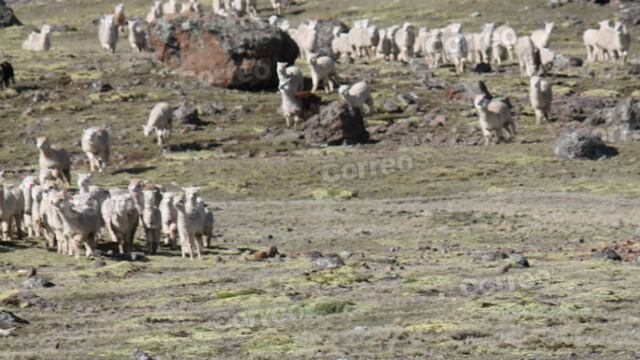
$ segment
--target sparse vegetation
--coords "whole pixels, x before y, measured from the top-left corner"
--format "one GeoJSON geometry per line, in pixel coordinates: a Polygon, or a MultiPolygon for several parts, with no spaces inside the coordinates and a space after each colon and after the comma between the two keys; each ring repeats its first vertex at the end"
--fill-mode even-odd
{"type": "MultiPolygon", "coordinates": [[[[71,152],[73,180],[89,168],[79,144],[83,128],[107,126],[111,144],[111,161],[105,172],[93,174],[92,183],[107,187],[125,187],[133,176],[174,189],[178,186],[198,186],[216,215],[214,246],[204,250],[201,263],[181,259],[179,251],[163,247],[140,262],[117,259],[117,243],[99,241],[100,259],[77,259],[44,249],[44,240],[27,239],[0,243],[0,307],[31,322],[0,340],[0,359],[128,359],[139,349],[158,359],[398,359],[447,357],[452,359],[591,358],[624,359],[637,357],[639,302],[636,287],[640,279],[635,262],[606,260],[595,255],[612,241],[632,238],[637,226],[639,148],[635,142],[617,142],[618,157],[600,161],[567,161],[553,155],[553,142],[567,127],[584,126],[552,115],[552,122],[538,127],[528,99],[528,79],[518,77],[518,63],[509,63],[488,74],[465,73],[464,82],[484,80],[494,95],[511,98],[519,131],[512,144],[481,147],[482,136],[472,104],[447,100],[445,90],[422,86],[423,65],[368,60],[336,65],[339,75],[349,83],[369,79],[375,108],[365,120],[374,142],[361,146],[312,148],[295,131],[287,130],[277,109],[281,100],[276,91],[247,92],[212,88],[168,70],[150,55],[133,51],[121,41],[114,56],[101,51],[93,18],[112,11],[115,3],[105,0],[27,1],[13,9],[24,26],[0,29],[1,54],[15,66],[17,86],[0,92],[0,167],[6,171],[5,182],[14,183],[38,170],[36,138],[43,135],[71,152]],[[183,97],[198,105],[200,124],[175,124],[172,139],[162,148],[140,131],[155,103],[179,104],[183,97]],[[328,183],[322,173],[325,166],[375,162],[405,155],[414,159],[410,168],[352,178],[337,176],[328,183]],[[44,24],[66,24],[70,31],[51,33],[52,49],[46,53],[20,50],[23,39],[44,24]],[[386,101],[414,92],[419,113],[385,111],[386,101]],[[329,270],[312,269],[314,252],[339,255],[346,264],[329,270]],[[57,286],[25,290],[22,284],[32,267],[57,286]],[[273,243],[283,256],[257,261],[254,253],[273,243]],[[494,253],[524,254],[532,267],[522,268],[494,253]],[[441,125],[432,122],[431,112],[446,119],[441,125]]],[[[573,2],[554,10],[530,0],[496,1],[490,0],[460,1],[306,0],[283,11],[293,26],[310,17],[338,18],[349,25],[365,16],[380,27],[407,22],[430,28],[460,21],[465,29],[479,32],[484,22],[512,25],[519,34],[529,34],[551,20],[556,23],[550,47],[562,55],[585,57],[581,32],[614,15],[615,8],[573,2]]],[[[637,77],[620,64],[590,64],[553,70],[554,94],[618,99],[637,94],[637,77]]],[[[433,70],[433,79],[451,84],[462,82],[451,65],[433,70]]],[[[146,16],[153,2],[149,0],[129,0],[126,15],[146,16]]],[[[273,14],[269,1],[259,1],[260,16],[273,14]]],[[[147,249],[143,240],[135,239],[134,251],[147,249]]],[[[340,98],[337,92],[323,96],[324,103],[340,98]]],[[[629,63],[639,61],[632,46],[629,63]]],[[[629,28],[636,41],[639,29],[629,28]]]]}

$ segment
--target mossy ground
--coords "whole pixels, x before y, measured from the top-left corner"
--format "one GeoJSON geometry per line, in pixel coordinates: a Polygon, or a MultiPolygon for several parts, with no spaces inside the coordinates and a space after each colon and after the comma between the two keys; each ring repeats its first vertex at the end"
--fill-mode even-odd
{"type": "MultiPolygon", "coordinates": [[[[40,239],[0,243],[0,305],[31,321],[12,337],[0,339],[0,357],[10,359],[124,359],[140,348],[159,359],[290,359],[501,358],[633,358],[638,352],[638,265],[594,259],[593,252],[611,241],[630,237],[637,228],[640,150],[635,142],[617,143],[621,156],[605,161],[562,161],[553,155],[552,142],[567,125],[561,121],[537,127],[527,103],[527,81],[518,77],[513,63],[494,75],[465,75],[465,80],[484,80],[494,94],[509,96],[516,105],[520,133],[514,143],[496,146],[414,146],[378,134],[380,143],[350,147],[310,148],[294,133],[278,131],[285,123],[276,110],[280,100],[275,92],[246,93],[191,85],[189,80],[167,71],[149,55],[134,54],[123,39],[114,57],[101,51],[91,20],[116,5],[108,1],[39,2],[14,9],[26,26],[1,30],[2,54],[15,65],[18,87],[0,93],[0,165],[14,182],[38,167],[34,139],[44,133],[83,160],[78,144],[82,128],[106,124],[111,130],[114,160],[107,173],[96,176],[95,184],[121,187],[134,175],[174,188],[178,185],[200,186],[216,212],[216,247],[207,250],[201,263],[182,260],[178,252],[165,249],[145,262],[123,262],[106,256],[104,267],[85,259],[78,261],[43,249],[40,239]],[[205,125],[176,131],[171,146],[198,151],[162,151],[139,131],[155,101],[178,103],[183,96],[200,105],[210,102],[225,104],[224,114],[204,116],[205,125]],[[53,34],[54,50],[46,55],[18,50],[30,29],[45,22],[69,24],[78,31],[53,34]],[[1,301],[15,294],[25,277],[21,270],[33,267],[56,284],[54,288],[33,290],[47,304],[6,305],[1,301]],[[301,254],[314,250],[329,253],[351,252],[345,266],[334,271],[310,272],[310,261],[301,254]],[[478,261],[475,254],[499,250],[524,252],[533,267],[502,272],[505,261],[478,261]],[[286,256],[282,261],[255,262],[245,256],[246,248],[260,250],[273,243],[286,256]],[[363,174],[327,178],[326,169],[341,171],[354,165],[365,168],[363,174]],[[90,82],[99,79],[112,84],[114,91],[94,94],[90,82]],[[31,103],[36,90],[50,91],[48,102],[31,103]],[[396,165],[389,171],[380,171],[381,162],[392,159],[396,165]],[[410,166],[396,166],[407,157],[411,159],[410,166]]],[[[459,20],[470,31],[489,21],[507,22],[523,33],[542,27],[544,21],[554,20],[558,26],[551,47],[565,55],[584,56],[580,36],[584,28],[612,15],[612,8],[571,4],[552,11],[534,1],[430,1],[335,0],[305,1],[293,8],[292,23],[313,16],[337,17],[348,23],[363,16],[383,26],[408,21],[431,28],[459,20]],[[582,19],[582,25],[569,26],[572,17],[582,19]]],[[[440,108],[447,124],[432,130],[442,137],[478,137],[476,118],[467,106],[446,101],[444,92],[418,88],[419,71],[401,64],[360,63],[338,66],[343,79],[352,81],[371,76],[377,105],[398,94],[416,90],[424,103],[440,108]]],[[[592,65],[556,75],[557,92],[605,96],[627,96],[637,91],[637,84],[620,65],[592,65]]],[[[406,121],[407,115],[377,112],[366,119],[370,126],[406,121]]],[[[138,0],[127,2],[127,14],[144,16],[152,3],[138,0]]],[[[436,76],[452,83],[460,81],[449,66],[435,70],[436,76]]],[[[73,174],[87,169],[78,159],[73,174]]],[[[271,14],[266,1],[259,1],[264,14],[271,14]]],[[[102,251],[115,248],[105,242],[102,251]]]]}

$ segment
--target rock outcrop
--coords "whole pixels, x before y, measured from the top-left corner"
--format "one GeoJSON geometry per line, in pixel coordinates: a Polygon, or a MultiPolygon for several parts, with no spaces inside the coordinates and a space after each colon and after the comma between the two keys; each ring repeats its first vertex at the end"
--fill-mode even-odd
{"type": "Polygon", "coordinates": [[[305,138],[311,145],[331,145],[352,144],[365,143],[369,141],[369,134],[365,127],[362,115],[360,110],[343,101],[339,100],[322,107],[317,115],[310,118],[305,122],[305,138]]]}
{"type": "Polygon", "coordinates": [[[169,67],[177,70],[182,74],[219,87],[247,90],[275,89],[278,84],[276,68],[277,62],[286,62],[292,64],[298,56],[300,50],[289,35],[276,27],[249,18],[223,17],[210,14],[203,17],[192,15],[182,15],[165,17],[149,25],[150,42],[158,59],[162,61],[169,67]]]}
{"type": "Polygon", "coordinates": [[[5,0],[0,0],[0,28],[3,28],[11,26],[18,26],[22,25],[15,15],[12,9],[6,5],[5,0]]]}
{"type": "Polygon", "coordinates": [[[618,155],[618,150],[605,144],[599,136],[595,135],[584,129],[571,130],[562,135],[556,143],[554,151],[557,156],[567,159],[583,159],[596,160],[613,157],[618,155]]]}

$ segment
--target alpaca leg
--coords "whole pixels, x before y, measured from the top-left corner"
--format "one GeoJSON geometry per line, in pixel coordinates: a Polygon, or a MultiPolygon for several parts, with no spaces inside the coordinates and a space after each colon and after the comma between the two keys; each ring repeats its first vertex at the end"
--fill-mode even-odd
{"type": "Polygon", "coordinates": [[[181,251],[181,256],[182,258],[186,258],[187,249],[188,245],[188,240],[184,238],[186,237],[184,235],[180,234],[179,239],[180,239],[181,251]]]}
{"type": "Polygon", "coordinates": [[[5,241],[9,241],[10,239],[10,221],[2,221],[2,240],[5,241]]]}
{"type": "Polygon", "coordinates": [[[193,240],[193,245],[195,248],[196,256],[198,260],[201,260],[201,245],[200,240],[197,239],[195,233],[194,235],[193,240]]]}
{"type": "Polygon", "coordinates": [[[315,94],[319,85],[319,79],[316,73],[314,72],[312,75],[312,88],[311,92],[315,94]]]}
{"type": "Polygon", "coordinates": [[[188,234],[187,237],[187,243],[189,254],[190,260],[193,260],[194,258],[194,252],[193,254],[194,246],[194,242],[193,234],[188,234]]]}
{"type": "Polygon", "coordinates": [[[15,220],[16,229],[17,239],[22,239],[24,236],[22,225],[22,216],[15,216],[14,222],[15,220]]]}
{"type": "Polygon", "coordinates": [[[285,114],[285,119],[287,128],[290,128],[292,124],[291,123],[291,114],[285,114]]]}
{"type": "Polygon", "coordinates": [[[85,155],[87,155],[89,162],[90,172],[93,173],[94,171],[94,155],[92,153],[88,153],[85,155]]]}
{"type": "Polygon", "coordinates": [[[76,235],[69,241],[73,244],[70,244],[69,248],[70,248],[72,253],[68,255],[70,255],[74,256],[76,260],[79,260],[80,258],[83,246],[83,240],[81,235],[76,235]]]}
{"type": "Polygon", "coordinates": [[[125,254],[126,247],[125,243],[126,241],[124,237],[119,237],[118,242],[119,253],[121,256],[125,254]]]}
{"type": "Polygon", "coordinates": [[[170,242],[170,246],[173,248],[177,246],[177,240],[176,242],[178,235],[177,228],[175,224],[173,224],[170,229],[170,236],[169,240],[170,242]]]}

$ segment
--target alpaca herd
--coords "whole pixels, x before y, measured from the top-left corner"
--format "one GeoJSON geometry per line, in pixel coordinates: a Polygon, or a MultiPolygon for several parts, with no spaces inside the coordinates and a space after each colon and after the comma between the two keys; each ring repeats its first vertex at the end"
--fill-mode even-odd
{"type": "MultiPolygon", "coordinates": [[[[305,20],[294,28],[281,15],[286,2],[273,0],[271,4],[277,13],[267,21],[288,33],[298,46],[302,60],[308,64],[312,81],[311,94],[304,93],[304,78],[300,69],[295,64],[278,65],[279,90],[281,97],[281,110],[288,127],[295,126],[314,113],[306,104],[320,101],[313,96],[321,85],[328,94],[337,89],[341,99],[362,110],[365,103],[369,114],[373,113],[374,108],[370,85],[361,81],[351,85],[342,83],[336,68],[337,62],[351,62],[358,59],[373,61],[377,60],[410,63],[422,58],[429,67],[436,68],[447,63],[452,64],[457,74],[464,74],[472,65],[493,64],[500,66],[506,61],[517,61],[520,75],[529,78],[529,95],[538,125],[543,118],[548,119],[551,101],[551,82],[547,75],[554,65],[556,54],[549,47],[555,27],[553,22],[546,22],[543,28],[534,31],[529,35],[519,36],[513,26],[485,23],[478,32],[465,32],[461,23],[453,23],[441,28],[420,27],[417,31],[412,23],[382,27],[371,23],[369,19],[355,20],[351,29],[341,26],[333,27],[329,53],[319,48],[320,19],[305,20]]],[[[137,52],[148,51],[148,24],[165,16],[188,13],[201,15],[205,12],[197,0],[181,3],[176,0],[155,1],[145,19],[125,17],[124,4],[118,4],[113,13],[102,16],[98,22],[98,36],[100,45],[110,53],[115,54],[119,33],[127,29],[130,46],[137,52]]],[[[620,22],[601,21],[599,28],[586,30],[583,38],[589,62],[615,60],[626,62],[631,37],[626,27],[620,22]]],[[[153,109],[148,122],[143,128],[146,137],[155,131],[158,145],[162,145],[170,138],[172,110],[167,103],[160,103],[153,109]]],[[[262,21],[257,14],[257,0],[212,0],[213,12],[219,16],[247,16],[256,21],[262,21]]],[[[49,25],[44,25],[40,33],[32,33],[23,45],[23,49],[45,51],[51,47],[49,25]]]]}
{"type": "MultiPolygon", "coordinates": [[[[25,177],[19,186],[0,186],[0,220],[2,224],[2,239],[6,241],[27,236],[44,238],[48,246],[64,254],[91,257],[97,255],[98,238],[108,238],[117,243],[119,253],[125,255],[133,252],[133,243],[138,233],[142,234],[150,254],[157,253],[162,237],[166,246],[180,246],[183,257],[200,258],[202,249],[211,246],[214,219],[213,214],[201,197],[199,188],[185,187],[179,192],[168,192],[163,187],[138,179],[132,179],[127,189],[106,189],[91,185],[92,173],[104,171],[110,160],[110,138],[106,128],[96,127],[84,130],[79,144],[88,159],[90,173],[77,175],[78,193],[67,190],[72,181],[70,154],[66,150],[52,143],[44,136],[37,139],[39,155],[39,177],[25,177]]],[[[319,20],[306,20],[293,29],[281,16],[288,1],[270,0],[276,13],[268,22],[288,33],[298,46],[302,60],[309,65],[312,81],[311,94],[304,93],[304,75],[297,65],[277,63],[277,71],[282,113],[288,127],[296,127],[310,115],[309,102],[321,86],[327,94],[336,91],[341,100],[367,114],[375,113],[371,85],[364,80],[349,84],[341,83],[336,64],[355,61],[395,61],[408,64],[421,59],[432,69],[447,63],[452,64],[456,74],[463,74],[474,64],[493,64],[500,66],[506,61],[517,62],[520,75],[529,79],[529,98],[537,124],[549,119],[553,95],[551,79],[547,76],[557,55],[549,48],[554,28],[552,21],[529,35],[518,36],[515,29],[508,25],[484,24],[479,32],[465,32],[461,23],[453,23],[441,28],[420,28],[416,31],[410,22],[383,28],[373,24],[367,19],[356,20],[351,29],[333,27],[329,53],[319,48],[319,20]]],[[[155,1],[145,18],[126,18],[124,4],[118,4],[113,13],[104,15],[97,22],[97,33],[100,46],[110,54],[115,54],[120,33],[127,33],[130,47],[140,53],[148,50],[148,24],[165,16],[184,13],[204,14],[203,8],[197,0],[184,3],[169,0],[165,2],[155,1]]],[[[585,30],[583,38],[589,62],[619,60],[623,63],[627,61],[631,37],[626,27],[620,22],[601,21],[598,29],[585,30]]],[[[506,142],[516,135],[516,124],[509,101],[478,94],[473,100],[485,144],[489,145],[493,136],[506,142]]],[[[144,136],[155,135],[158,146],[166,144],[171,138],[174,109],[167,102],[160,102],[151,109],[146,124],[142,125],[144,136]]],[[[248,16],[259,22],[257,0],[212,0],[213,12],[220,16],[248,16]]],[[[30,33],[21,48],[30,51],[49,51],[51,47],[51,27],[45,24],[40,31],[30,33]]],[[[1,85],[8,86],[13,80],[13,69],[8,62],[0,64],[1,85]]]]}
{"type": "MultiPolygon", "coordinates": [[[[213,213],[199,195],[200,189],[195,187],[183,188],[183,193],[168,192],[161,186],[137,179],[132,179],[127,189],[106,189],[90,185],[93,172],[104,172],[110,157],[110,141],[108,130],[100,127],[84,129],[80,142],[81,147],[88,159],[90,173],[77,174],[78,193],[71,193],[68,189],[72,181],[70,153],[63,148],[50,142],[46,136],[38,138],[36,144],[39,154],[39,177],[29,176],[24,178],[19,186],[0,185],[0,220],[2,224],[2,240],[7,241],[22,238],[26,232],[29,237],[44,238],[48,248],[56,248],[58,252],[80,258],[83,249],[86,257],[97,256],[96,243],[101,233],[118,244],[119,254],[125,256],[133,251],[133,244],[138,228],[143,235],[150,255],[157,253],[161,236],[165,237],[165,244],[171,247],[180,246],[183,257],[201,258],[202,249],[211,246],[214,218],[213,213]]],[[[148,124],[143,127],[147,136],[152,130],[157,133],[159,145],[170,135],[173,108],[167,103],[158,103],[151,111],[148,124]]]]}
{"type": "Polygon", "coordinates": [[[78,193],[70,193],[61,182],[49,180],[42,182],[32,176],[25,177],[19,186],[3,185],[0,189],[0,220],[2,224],[2,240],[7,241],[21,238],[25,235],[46,240],[46,247],[56,248],[59,253],[81,258],[83,251],[86,257],[97,256],[97,240],[101,233],[118,244],[119,255],[125,256],[132,252],[134,240],[139,227],[147,245],[149,254],[156,254],[163,235],[167,246],[175,247],[178,239],[182,255],[200,259],[203,248],[210,247],[214,222],[213,213],[201,198],[199,188],[193,187],[184,188],[182,193],[165,192],[164,187],[133,178],[127,189],[105,189],[90,185],[91,173],[84,174],[80,173],[78,177],[78,193]]]}

